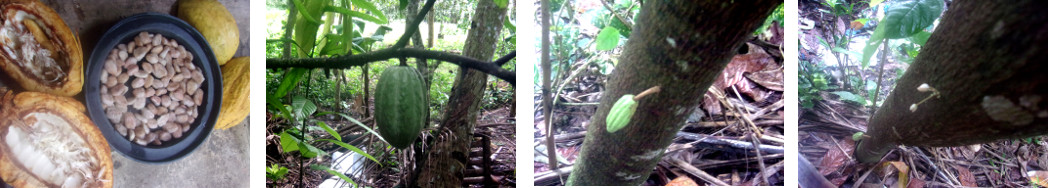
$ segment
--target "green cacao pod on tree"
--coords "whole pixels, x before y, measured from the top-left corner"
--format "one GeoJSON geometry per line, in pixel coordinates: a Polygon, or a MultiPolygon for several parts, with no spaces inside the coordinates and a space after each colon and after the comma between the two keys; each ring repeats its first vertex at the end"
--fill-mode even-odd
{"type": "Polygon", "coordinates": [[[381,136],[391,145],[402,150],[413,143],[419,134],[425,123],[425,116],[428,111],[428,106],[424,97],[423,82],[419,74],[413,68],[405,66],[392,66],[383,71],[379,79],[375,95],[375,119],[381,136]]]}
{"type": "Polygon", "coordinates": [[[635,111],[637,107],[637,102],[633,99],[635,95],[628,94],[622,96],[613,106],[606,118],[606,126],[608,133],[613,133],[623,128],[627,125],[635,111]]]}

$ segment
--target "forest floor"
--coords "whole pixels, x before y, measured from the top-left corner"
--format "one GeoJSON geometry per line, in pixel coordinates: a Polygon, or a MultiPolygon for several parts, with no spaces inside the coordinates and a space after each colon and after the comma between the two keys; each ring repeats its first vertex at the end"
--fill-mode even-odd
{"type": "MultiPolygon", "coordinates": [[[[802,160],[808,160],[822,177],[839,187],[1022,187],[1031,186],[1031,180],[1026,177],[1028,172],[1048,169],[1048,137],[1036,137],[1021,139],[1001,140],[997,142],[959,147],[924,147],[902,146],[891,152],[878,164],[857,164],[852,155],[856,143],[852,139],[853,132],[866,132],[866,123],[874,110],[869,107],[860,105],[831,94],[831,90],[818,92],[820,100],[814,100],[812,108],[799,108],[799,150],[802,160]]],[[[843,33],[848,24],[857,15],[850,15],[836,18],[822,10],[828,9],[825,5],[810,1],[803,1],[799,4],[802,27],[799,38],[801,42],[799,51],[802,64],[809,63],[822,67],[824,75],[830,75],[832,84],[843,85],[843,79],[836,72],[842,70],[838,63],[825,63],[838,60],[825,46],[819,44],[819,40],[830,38],[831,33],[843,33]],[[804,29],[805,25],[811,25],[811,29],[804,29]],[[833,31],[834,23],[839,30],[833,31]]],[[[893,88],[896,78],[909,66],[892,58],[884,66],[884,74],[877,100],[883,100],[893,88]]],[[[851,74],[860,76],[862,80],[877,80],[878,71],[875,65],[860,69],[854,59],[841,54],[846,70],[855,70],[851,74]]],[[[851,43],[864,40],[870,36],[860,34],[851,43]]],[[[872,60],[870,64],[876,64],[880,60],[872,60]]],[[[861,49],[846,49],[853,51],[861,51],[861,49]]],[[[819,177],[799,177],[803,179],[819,177]]]]}
{"type": "MultiPolygon", "coordinates": [[[[511,106],[503,106],[493,109],[483,109],[474,130],[476,134],[484,135],[491,139],[490,148],[492,152],[491,159],[492,179],[502,186],[512,186],[516,185],[515,170],[515,156],[516,151],[515,140],[515,121],[511,113],[511,106]]],[[[289,171],[285,179],[278,181],[267,180],[267,187],[298,187],[299,178],[298,167],[300,162],[296,154],[278,153],[279,139],[273,133],[267,131],[267,163],[288,167],[289,171]]],[[[394,152],[389,148],[382,151],[380,155],[373,155],[377,152],[362,147],[368,144],[354,143],[349,140],[351,134],[366,134],[355,123],[334,115],[316,117],[320,121],[325,122],[340,133],[347,133],[342,135],[346,142],[355,145],[368,152],[380,160],[395,160],[404,156],[398,155],[387,155],[391,153],[414,153],[412,152],[394,152]]],[[[356,179],[357,184],[376,187],[394,187],[400,183],[402,174],[400,170],[395,170],[387,166],[381,167],[366,161],[363,171],[368,178],[356,179]]],[[[335,187],[344,184],[338,177],[323,171],[306,168],[306,174],[302,179],[303,187],[326,187],[325,180],[332,181],[335,187]]],[[[305,167],[314,164],[329,166],[336,166],[332,163],[339,163],[342,159],[323,157],[304,161],[305,167]]],[[[332,144],[323,143],[315,146],[329,153],[341,152],[346,154],[351,152],[332,144]]],[[[373,129],[375,125],[372,118],[363,118],[357,120],[373,129]]],[[[311,130],[311,135],[322,135],[327,134],[322,130],[311,130]]],[[[280,121],[266,123],[271,126],[287,122],[280,121]]],[[[427,131],[433,127],[423,129],[423,137],[429,137],[427,131]]],[[[345,171],[346,176],[352,176],[355,171],[345,171]]],[[[352,116],[361,116],[357,113],[345,111],[352,116]]],[[[431,118],[431,124],[438,123],[435,119],[431,118]]],[[[330,111],[330,109],[319,109],[318,111],[330,111]]],[[[368,142],[365,138],[358,137],[364,142],[368,142]]],[[[369,107],[373,112],[373,106],[369,107]]]]}
{"type": "MultiPolygon", "coordinates": [[[[754,39],[749,42],[749,53],[736,55],[705,95],[695,95],[704,98],[697,111],[688,118],[686,125],[677,135],[675,141],[669,146],[661,160],[643,185],[653,186],[672,185],[709,185],[693,174],[706,173],[731,185],[783,185],[783,104],[783,73],[781,49],[782,39],[782,27],[773,26],[774,35],[770,38],[754,39]],[[759,140],[760,147],[778,151],[758,154],[752,146],[756,129],[764,135],[759,140]],[[734,147],[729,143],[741,143],[750,147],[734,147]],[[683,163],[691,166],[682,167],[683,163]]],[[[577,75],[561,75],[567,78],[554,78],[552,88],[559,96],[553,108],[553,131],[558,159],[562,172],[570,172],[571,167],[577,160],[586,132],[586,128],[595,112],[608,77],[600,72],[597,66],[586,62],[584,58],[564,61],[574,62],[566,72],[577,75]]],[[[562,185],[568,173],[557,174],[549,169],[545,143],[546,132],[541,93],[535,93],[534,149],[535,153],[534,169],[536,186],[562,185]]]]}

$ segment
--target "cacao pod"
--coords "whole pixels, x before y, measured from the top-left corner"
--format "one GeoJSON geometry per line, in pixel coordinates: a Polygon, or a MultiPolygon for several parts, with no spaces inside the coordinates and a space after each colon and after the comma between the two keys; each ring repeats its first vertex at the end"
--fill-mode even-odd
{"type": "Polygon", "coordinates": [[[419,134],[425,123],[426,112],[428,113],[428,105],[425,99],[425,92],[423,88],[423,81],[419,73],[410,67],[404,66],[392,66],[383,71],[379,79],[375,95],[375,120],[382,137],[393,146],[401,149],[405,148],[413,143],[419,134]]]}
{"type": "Polygon", "coordinates": [[[613,133],[625,127],[629,122],[637,107],[638,103],[633,99],[634,95],[628,94],[622,96],[613,106],[606,118],[606,124],[608,133],[613,133]]]}
{"type": "Polygon", "coordinates": [[[223,82],[223,90],[221,110],[215,125],[215,129],[225,129],[230,128],[240,123],[249,114],[250,102],[250,97],[249,86],[250,82],[249,57],[237,57],[232,59],[221,67],[223,82]]]}
{"type": "Polygon", "coordinates": [[[184,20],[198,30],[207,41],[211,48],[219,65],[223,65],[232,58],[239,46],[240,39],[238,27],[234,18],[222,3],[215,0],[182,0],[178,2],[178,17],[184,20]]]}
{"type": "Polygon", "coordinates": [[[0,100],[0,153],[0,179],[15,187],[112,187],[114,180],[110,147],[100,131],[84,113],[86,108],[79,102],[72,98],[37,92],[23,92],[16,95],[8,91],[0,100]]]}
{"type": "Polygon", "coordinates": [[[61,96],[72,96],[80,93],[83,87],[83,56],[79,40],[72,33],[66,24],[54,10],[36,0],[7,0],[0,2],[0,28],[4,34],[0,36],[0,53],[0,68],[23,88],[29,91],[43,92],[61,96]]]}

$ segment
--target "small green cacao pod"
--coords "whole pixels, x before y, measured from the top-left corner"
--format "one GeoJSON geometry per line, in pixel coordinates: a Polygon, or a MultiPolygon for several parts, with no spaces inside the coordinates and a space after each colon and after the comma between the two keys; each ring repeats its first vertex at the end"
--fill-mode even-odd
{"type": "Polygon", "coordinates": [[[428,111],[422,80],[419,73],[410,67],[404,66],[392,66],[383,71],[376,86],[375,99],[375,120],[381,136],[394,147],[401,149],[405,148],[411,145],[420,133],[425,124],[425,116],[428,111]]]}
{"type": "Polygon", "coordinates": [[[628,124],[638,105],[638,103],[633,99],[634,95],[630,94],[622,96],[613,106],[606,118],[607,131],[610,133],[613,133],[623,128],[628,124]]]}
{"type": "Polygon", "coordinates": [[[852,135],[852,140],[857,142],[862,140],[863,138],[864,132],[857,132],[852,135]]]}

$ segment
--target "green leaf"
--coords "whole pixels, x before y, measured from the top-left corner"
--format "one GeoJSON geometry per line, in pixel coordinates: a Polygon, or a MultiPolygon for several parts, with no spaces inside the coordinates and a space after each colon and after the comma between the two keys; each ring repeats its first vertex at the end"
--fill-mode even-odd
{"type": "Polygon", "coordinates": [[[321,116],[329,114],[333,114],[338,115],[358,125],[366,130],[370,133],[379,138],[384,142],[386,142],[382,136],[372,129],[355,119],[343,113],[325,111],[317,114],[319,116],[321,116]]]}
{"type": "Polygon", "coordinates": [[[272,164],[271,166],[266,168],[267,174],[267,178],[274,181],[279,180],[284,178],[288,171],[289,170],[285,167],[280,166],[277,164],[272,164]]]}
{"type": "Polygon", "coordinates": [[[613,27],[604,27],[599,33],[596,39],[597,46],[597,50],[611,50],[615,48],[618,44],[619,40],[619,31],[613,27]]]}
{"type": "Polygon", "coordinates": [[[862,23],[863,25],[867,25],[869,20],[869,18],[862,18],[854,20],[853,21],[862,23]]]}
{"type": "Polygon", "coordinates": [[[850,92],[844,91],[837,91],[833,92],[830,92],[840,97],[840,99],[847,101],[856,102],[854,103],[865,105],[865,99],[860,96],[854,94],[850,92]]]}
{"type": "Polygon", "coordinates": [[[818,42],[824,47],[829,48],[827,49],[832,49],[833,46],[829,45],[828,42],[827,42],[821,37],[817,37],[818,42]]]}
{"type": "Polygon", "coordinates": [[[327,0],[317,0],[309,1],[304,4],[298,0],[293,0],[298,11],[299,9],[299,15],[295,17],[298,20],[305,20],[303,21],[298,21],[296,24],[293,32],[295,41],[299,46],[298,57],[307,57],[311,56],[311,53],[315,46],[317,32],[322,22],[320,19],[323,13],[322,9],[333,1],[327,0]]]}
{"type": "Polygon", "coordinates": [[[611,23],[610,25],[615,28],[618,29],[621,36],[624,37],[628,38],[630,36],[632,28],[628,27],[620,20],[616,18],[617,19],[612,19],[611,23]]]}
{"type": "Polygon", "coordinates": [[[379,161],[378,160],[362,150],[358,148],[343,142],[329,139],[321,139],[317,141],[324,141],[328,142],[333,143],[342,147],[350,150],[368,158],[373,161],[377,163],[379,163],[379,161]]]}
{"type": "MultiPolygon", "coordinates": [[[[301,2],[303,0],[292,0],[293,3],[298,12],[306,19],[306,21],[317,24],[321,23],[307,7],[301,2]]],[[[316,2],[318,1],[314,1],[312,2],[316,2]]]]}
{"type": "MultiPolygon", "coordinates": [[[[862,67],[862,68],[866,68],[869,64],[869,62],[871,58],[876,52],[882,43],[885,39],[872,40],[874,37],[871,37],[871,39],[863,49],[863,58],[861,63],[862,67]]],[[[876,36],[876,31],[874,35],[875,36],[876,36]]]]}
{"type": "Polygon", "coordinates": [[[304,97],[300,96],[295,96],[292,102],[292,107],[296,117],[299,122],[310,116],[317,110],[317,106],[310,100],[304,97]]]}
{"type": "Polygon", "coordinates": [[[373,4],[372,3],[365,0],[351,0],[353,5],[368,11],[384,22],[379,24],[385,24],[388,20],[384,13],[373,4]]]}
{"type": "Polygon", "coordinates": [[[862,62],[863,68],[868,66],[869,60],[882,42],[886,39],[895,39],[907,37],[916,34],[932,24],[939,16],[944,6],[942,0],[906,0],[893,5],[877,27],[864,48],[864,52],[862,62]]]}
{"type": "Polygon", "coordinates": [[[311,144],[306,143],[302,141],[299,145],[300,148],[304,148],[305,149],[300,149],[300,152],[303,157],[308,158],[313,158],[319,155],[326,155],[326,152],[317,148],[311,144]]]}
{"type": "Polygon", "coordinates": [[[399,0],[399,2],[398,9],[401,10],[405,10],[409,3],[408,0],[399,0]]]}
{"type": "Polygon", "coordinates": [[[280,143],[284,152],[287,153],[299,150],[299,146],[300,140],[292,136],[286,131],[280,133],[280,143]]]}
{"type": "Polygon", "coordinates": [[[385,24],[388,22],[385,16],[380,14],[379,17],[377,17],[360,12],[347,9],[340,7],[328,6],[324,8],[324,12],[334,12],[342,14],[348,16],[355,17],[372,22],[378,24],[385,24]]]}
{"type": "Polygon", "coordinates": [[[853,56],[858,57],[863,56],[857,52],[851,51],[848,50],[840,47],[833,47],[832,51],[836,51],[837,52],[846,54],[850,56],[853,56]]]}
{"type": "Polygon", "coordinates": [[[885,0],[871,0],[870,4],[869,2],[869,7],[874,7],[878,5],[884,1],[885,0]]]}
{"type": "Polygon", "coordinates": [[[341,135],[336,131],[331,128],[325,123],[322,121],[318,121],[317,124],[319,126],[339,141],[341,141],[341,135]]]}
{"type": "Polygon", "coordinates": [[[279,100],[275,98],[271,97],[267,97],[267,102],[271,108],[273,108],[278,109],[281,115],[286,119],[287,119],[291,118],[291,114],[279,100]]]}
{"type": "Polygon", "coordinates": [[[939,16],[943,9],[945,3],[941,0],[903,0],[889,7],[885,16],[878,25],[878,29],[884,27],[884,37],[890,39],[897,39],[907,37],[917,33],[930,26],[939,16]]]}
{"type": "Polygon", "coordinates": [[[915,44],[923,46],[931,36],[931,33],[926,31],[922,31],[918,33],[913,35],[911,38],[912,42],[915,44]]]}
{"type": "Polygon", "coordinates": [[[506,8],[508,5],[508,0],[494,0],[494,3],[500,8],[506,8]]]}
{"type": "Polygon", "coordinates": [[[806,101],[802,101],[801,106],[806,109],[810,109],[814,107],[814,102],[810,100],[804,100],[806,101]]]}
{"type": "Polygon", "coordinates": [[[275,94],[275,98],[281,98],[287,95],[290,91],[292,89],[300,82],[304,74],[308,72],[308,69],[296,68],[292,68],[288,73],[284,75],[283,79],[280,81],[280,85],[277,90],[275,94]]]}
{"type": "Polygon", "coordinates": [[[503,23],[505,28],[507,28],[510,33],[514,33],[515,34],[516,29],[514,24],[510,21],[509,16],[506,16],[503,23]]]}
{"type": "Polygon", "coordinates": [[[345,51],[345,45],[343,44],[343,40],[342,35],[332,34],[327,34],[325,37],[326,44],[321,48],[320,54],[330,56],[343,54],[345,51]]]}
{"type": "Polygon", "coordinates": [[[353,180],[341,173],[334,170],[327,166],[319,165],[315,164],[311,164],[309,168],[316,170],[320,170],[328,172],[328,173],[339,177],[343,180],[352,184],[352,187],[357,187],[357,185],[353,180]]]}

